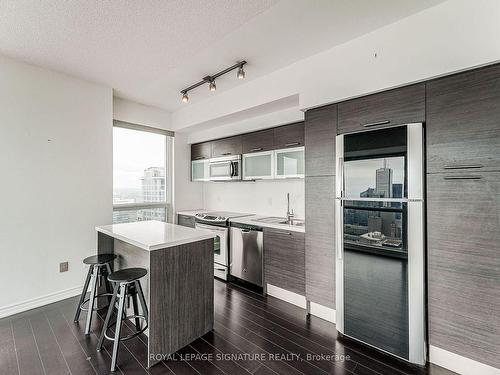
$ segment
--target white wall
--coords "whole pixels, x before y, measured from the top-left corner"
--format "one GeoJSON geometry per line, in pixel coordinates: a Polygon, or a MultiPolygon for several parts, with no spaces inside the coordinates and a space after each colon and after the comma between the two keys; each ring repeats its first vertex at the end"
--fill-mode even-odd
{"type": "Polygon", "coordinates": [[[283,217],[286,215],[287,207],[286,194],[290,192],[290,207],[294,209],[296,218],[304,218],[305,202],[304,183],[304,179],[292,179],[288,180],[263,180],[252,182],[226,182],[222,183],[212,182],[207,182],[203,183],[203,196],[204,208],[212,210],[220,210],[283,217]]]}
{"type": "Polygon", "coordinates": [[[115,97],[113,99],[113,118],[117,120],[128,122],[136,124],[158,128],[166,130],[171,130],[171,113],[153,106],[148,106],[128,100],[115,97]]]}
{"type": "Polygon", "coordinates": [[[112,222],[112,89],[6,58],[0,56],[0,163],[2,210],[0,221],[1,282],[0,287],[0,316],[79,292],[84,280],[83,258],[95,252],[96,242],[95,225],[112,222]],[[59,273],[59,262],[69,261],[69,272],[59,273]]]}
{"type": "Polygon", "coordinates": [[[190,182],[191,169],[191,146],[187,142],[187,135],[182,133],[176,133],[174,140],[174,210],[176,211],[204,208],[203,199],[203,182],[190,182]]]}
{"type": "Polygon", "coordinates": [[[197,103],[192,103],[173,113],[172,118],[174,131],[195,126],[200,123],[211,121],[211,127],[217,127],[216,120],[253,108],[294,95],[299,95],[299,108],[305,109],[405,84],[422,80],[500,60],[500,0],[450,0],[318,54],[302,60],[260,78],[251,81],[197,103]]]}

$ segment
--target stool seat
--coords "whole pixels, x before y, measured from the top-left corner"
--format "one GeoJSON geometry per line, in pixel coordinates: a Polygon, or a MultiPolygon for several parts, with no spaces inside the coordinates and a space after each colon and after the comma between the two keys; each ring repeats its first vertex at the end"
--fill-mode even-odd
{"type": "Polygon", "coordinates": [[[84,264],[93,265],[104,264],[112,262],[116,257],[116,255],[114,254],[98,254],[100,255],[95,255],[87,257],[83,261],[84,264]]]}
{"type": "Polygon", "coordinates": [[[128,283],[139,279],[147,275],[147,270],[143,268],[127,268],[114,272],[108,276],[108,280],[112,282],[119,283],[128,283]]]}

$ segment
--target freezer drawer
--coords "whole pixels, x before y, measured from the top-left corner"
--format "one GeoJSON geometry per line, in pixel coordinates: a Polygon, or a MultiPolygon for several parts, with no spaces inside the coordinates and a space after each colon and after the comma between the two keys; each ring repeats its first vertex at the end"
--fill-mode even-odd
{"type": "Polygon", "coordinates": [[[263,286],[263,235],[262,231],[244,227],[231,227],[230,238],[230,264],[229,271],[231,275],[259,286],[263,286]]]}

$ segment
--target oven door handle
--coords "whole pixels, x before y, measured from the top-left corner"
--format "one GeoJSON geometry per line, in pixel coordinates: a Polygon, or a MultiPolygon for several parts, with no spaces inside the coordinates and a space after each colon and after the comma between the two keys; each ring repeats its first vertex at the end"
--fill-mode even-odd
{"type": "Polygon", "coordinates": [[[207,229],[213,231],[226,232],[227,230],[227,228],[221,228],[219,229],[218,227],[202,224],[196,223],[195,226],[196,228],[207,229]]]}

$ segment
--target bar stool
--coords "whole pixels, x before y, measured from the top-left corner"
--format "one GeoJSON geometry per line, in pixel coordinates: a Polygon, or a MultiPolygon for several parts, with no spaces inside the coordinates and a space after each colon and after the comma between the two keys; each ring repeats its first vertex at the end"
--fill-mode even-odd
{"type": "Polygon", "coordinates": [[[125,341],[134,338],[146,330],[148,326],[148,311],[144,295],[140,284],[139,279],[147,275],[147,270],[142,268],[126,268],[121,270],[114,272],[108,276],[108,280],[114,283],[114,290],[102,331],[97,346],[97,352],[101,351],[104,338],[113,341],[113,349],[111,367],[111,371],[115,371],[119,344],[120,341],[125,341]],[[133,319],[135,319],[136,330],[130,335],[123,337],[120,336],[121,327],[124,320],[133,319]],[[128,297],[132,297],[134,314],[126,316],[125,301],[128,297]],[[116,321],[110,324],[117,297],[118,299],[118,307],[116,321]],[[115,324],[115,330],[114,337],[109,336],[107,332],[115,324]],[[139,298],[143,313],[140,316],[138,308],[137,297],[139,298]],[[140,320],[145,321],[145,325],[141,329],[140,320]]]}
{"type": "Polygon", "coordinates": [[[74,318],[74,323],[78,322],[81,311],[87,311],[87,317],[85,330],[85,334],[89,334],[93,312],[100,310],[107,306],[99,308],[94,307],[95,300],[100,297],[107,296],[110,301],[112,294],[112,292],[110,284],[106,277],[111,274],[111,264],[117,256],[113,254],[100,254],[98,255],[90,256],[84,259],[83,263],[90,266],[87,275],[84,286],[74,318]],[[97,294],[97,289],[101,284],[103,278],[106,288],[106,293],[97,294]],[[89,284],[91,284],[90,297],[85,299],[89,285],[89,284]],[[83,306],[88,303],[87,307],[83,306]]]}

